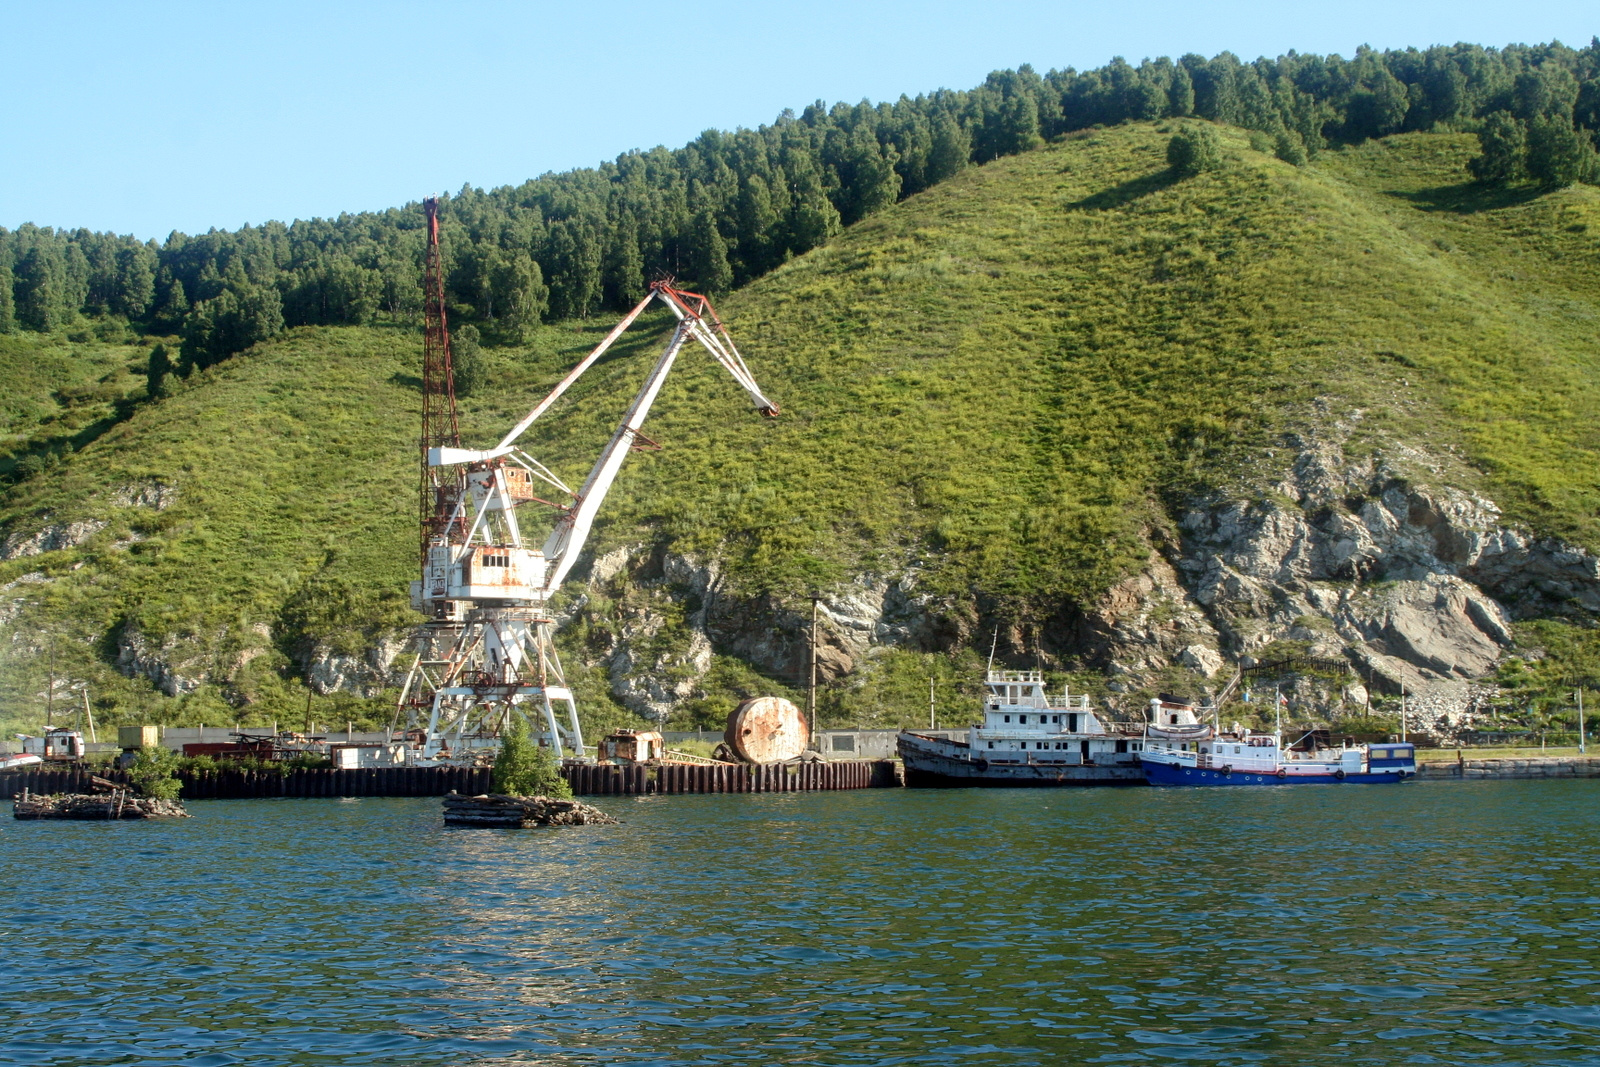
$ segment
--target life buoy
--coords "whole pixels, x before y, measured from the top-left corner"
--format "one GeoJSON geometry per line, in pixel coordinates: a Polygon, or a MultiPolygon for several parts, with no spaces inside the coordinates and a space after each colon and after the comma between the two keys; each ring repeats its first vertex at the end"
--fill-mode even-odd
{"type": "Polygon", "coordinates": [[[1224,765],[1220,768],[1222,776],[1231,776],[1233,769],[1231,765],[1224,765]]]}
{"type": "Polygon", "coordinates": [[[1343,780],[1346,776],[1346,772],[1342,769],[1337,769],[1334,773],[1335,780],[1343,780]]]}
{"type": "Polygon", "coordinates": [[[1287,772],[1285,768],[1279,767],[1274,774],[1281,779],[1287,777],[1287,772]]]}

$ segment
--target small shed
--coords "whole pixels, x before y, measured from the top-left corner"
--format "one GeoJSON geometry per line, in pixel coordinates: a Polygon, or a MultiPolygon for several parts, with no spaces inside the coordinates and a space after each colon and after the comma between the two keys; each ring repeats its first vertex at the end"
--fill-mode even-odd
{"type": "Polygon", "coordinates": [[[597,757],[601,762],[631,763],[662,759],[665,755],[665,741],[660,732],[652,731],[620,730],[604,738],[599,744],[597,757]]]}

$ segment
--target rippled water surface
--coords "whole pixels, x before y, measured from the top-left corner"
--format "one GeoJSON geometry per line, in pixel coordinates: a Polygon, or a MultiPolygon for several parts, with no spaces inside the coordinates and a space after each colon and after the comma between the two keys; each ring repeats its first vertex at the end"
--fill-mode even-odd
{"type": "Polygon", "coordinates": [[[1340,1063],[1600,1064],[1600,780],[1243,790],[871,791],[829,794],[601,799],[625,826],[521,831],[443,829],[436,800],[392,799],[193,802],[193,819],[163,823],[12,823],[0,832],[5,941],[0,969],[0,1062],[23,1064],[771,1064],[1340,1063]]]}

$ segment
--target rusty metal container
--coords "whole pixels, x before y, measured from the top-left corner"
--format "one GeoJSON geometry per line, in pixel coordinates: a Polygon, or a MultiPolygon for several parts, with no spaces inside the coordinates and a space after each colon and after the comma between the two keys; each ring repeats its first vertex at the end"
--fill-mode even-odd
{"type": "Polygon", "coordinates": [[[797,758],[806,750],[808,741],[806,725],[800,712],[792,702],[780,697],[758,697],[745,701],[730,715],[724,736],[725,743],[742,759],[757,764],[780,762],[797,758]]]}

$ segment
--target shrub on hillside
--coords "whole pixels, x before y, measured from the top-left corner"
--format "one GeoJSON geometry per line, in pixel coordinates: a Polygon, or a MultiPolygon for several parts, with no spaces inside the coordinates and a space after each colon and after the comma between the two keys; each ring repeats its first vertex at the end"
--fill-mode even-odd
{"type": "Polygon", "coordinates": [[[481,346],[480,332],[473,325],[466,325],[455,331],[451,341],[451,365],[455,395],[459,397],[471,396],[481,390],[488,378],[481,346]]]}
{"type": "Polygon", "coordinates": [[[1588,131],[1576,128],[1568,118],[1552,116],[1545,116],[1534,120],[1528,131],[1526,168],[1532,178],[1550,187],[1563,187],[1582,182],[1593,183],[1600,179],[1600,163],[1588,131]]]}
{"type": "Polygon", "coordinates": [[[1179,177],[1192,177],[1204,171],[1219,168],[1221,161],[1220,141],[1214,129],[1208,126],[1188,126],[1173,135],[1167,145],[1167,160],[1179,177]]]}
{"type": "Polygon", "coordinates": [[[1525,176],[1525,163],[1527,132],[1525,127],[1516,117],[1501,109],[1489,114],[1477,134],[1480,144],[1480,155],[1469,161],[1468,169],[1478,180],[1488,183],[1501,183],[1519,180],[1525,176]]]}
{"type": "Polygon", "coordinates": [[[1299,135],[1285,129],[1278,132],[1275,140],[1274,151],[1278,159],[1297,167],[1306,166],[1309,156],[1304,143],[1299,135]]]}

